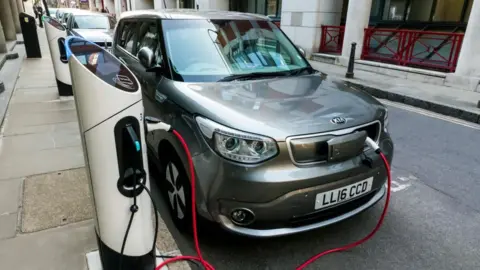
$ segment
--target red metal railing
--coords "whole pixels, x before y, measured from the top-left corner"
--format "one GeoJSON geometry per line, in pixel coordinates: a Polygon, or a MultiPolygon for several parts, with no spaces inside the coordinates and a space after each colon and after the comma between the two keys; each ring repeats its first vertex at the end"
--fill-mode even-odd
{"type": "Polygon", "coordinates": [[[332,26],[322,25],[321,28],[322,29],[321,36],[321,41],[320,45],[319,52],[328,53],[341,53],[342,49],[345,26],[332,26]]]}
{"type": "Polygon", "coordinates": [[[437,69],[451,72],[455,71],[456,66],[464,36],[464,33],[453,33],[424,31],[366,28],[361,58],[367,60],[371,60],[402,65],[414,66],[422,68],[437,69]]]}

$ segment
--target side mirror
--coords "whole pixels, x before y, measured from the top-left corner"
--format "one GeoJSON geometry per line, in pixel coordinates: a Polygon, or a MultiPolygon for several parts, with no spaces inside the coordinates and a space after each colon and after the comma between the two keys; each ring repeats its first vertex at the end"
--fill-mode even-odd
{"type": "Polygon", "coordinates": [[[152,68],[154,64],[154,55],[153,51],[149,48],[148,47],[144,47],[140,49],[137,55],[139,61],[147,70],[152,68]]]}

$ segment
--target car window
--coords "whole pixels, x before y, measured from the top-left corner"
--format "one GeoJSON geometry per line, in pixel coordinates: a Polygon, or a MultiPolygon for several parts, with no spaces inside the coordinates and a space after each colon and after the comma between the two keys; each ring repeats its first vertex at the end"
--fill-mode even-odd
{"type": "Polygon", "coordinates": [[[78,15],[72,17],[73,23],[73,28],[86,29],[111,29],[114,27],[110,24],[110,20],[107,16],[91,15],[78,15]]]}
{"type": "Polygon", "coordinates": [[[118,41],[118,45],[134,55],[134,40],[136,40],[136,30],[137,22],[128,21],[124,21],[123,24],[122,31],[118,41]]]}
{"type": "Polygon", "coordinates": [[[167,52],[171,66],[176,78],[185,81],[214,81],[232,75],[238,75],[256,73],[272,73],[287,72],[308,67],[308,62],[301,56],[296,48],[280,30],[277,26],[268,21],[262,20],[164,20],[162,24],[167,52]]]}
{"type": "Polygon", "coordinates": [[[157,23],[153,21],[147,21],[149,22],[144,22],[140,25],[138,33],[139,38],[138,38],[135,55],[142,47],[147,47],[151,49],[154,53],[157,65],[158,64],[162,63],[162,55],[160,50],[159,37],[157,23]]]}

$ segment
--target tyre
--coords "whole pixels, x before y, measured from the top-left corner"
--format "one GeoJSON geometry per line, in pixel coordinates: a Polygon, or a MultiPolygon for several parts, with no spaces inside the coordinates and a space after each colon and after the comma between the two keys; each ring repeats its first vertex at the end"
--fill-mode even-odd
{"type": "Polygon", "coordinates": [[[163,197],[166,201],[168,207],[173,221],[178,229],[183,232],[190,232],[192,229],[192,212],[191,189],[190,180],[179,157],[174,153],[170,153],[164,156],[161,161],[160,182],[160,189],[163,197]]]}

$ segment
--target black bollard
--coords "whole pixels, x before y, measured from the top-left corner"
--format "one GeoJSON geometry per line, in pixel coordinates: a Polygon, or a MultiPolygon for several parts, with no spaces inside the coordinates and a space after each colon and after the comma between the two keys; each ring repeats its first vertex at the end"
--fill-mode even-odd
{"type": "Polygon", "coordinates": [[[354,42],[352,42],[351,47],[351,49],[349,61],[347,71],[345,77],[348,78],[353,78],[354,76],[354,65],[355,57],[356,43],[354,42]]]}
{"type": "Polygon", "coordinates": [[[43,11],[40,15],[39,13],[39,27],[42,28],[43,28],[43,11]]]}

